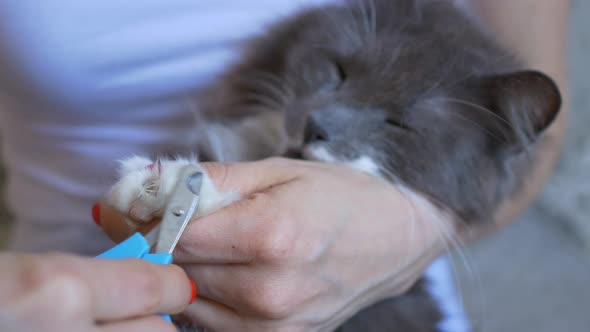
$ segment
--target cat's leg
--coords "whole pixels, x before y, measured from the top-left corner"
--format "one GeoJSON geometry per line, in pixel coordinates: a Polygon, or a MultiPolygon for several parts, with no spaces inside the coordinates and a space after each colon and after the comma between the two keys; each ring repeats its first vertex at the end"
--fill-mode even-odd
{"type": "Polygon", "coordinates": [[[282,155],[287,149],[288,139],[283,122],[283,115],[279,112],[261,112],[261,113],[233,119],[226,119],[222,122],[218,121],[204,122],[202,126],[198,131],[200,133],[198,149],[200,155],[211,161],[252,161],[282,155]]]}
{"type": "MultiPolygon", "coordinates": [[[[119,173],[120,178],[107,194],[106,202],[128,218],[132,226],[149,222],[162,216],[167,200],[174,188],[181,170],[187,164],[198,164],[195,160],[183,159],[160,159],[155,161],[142,157],[132,157],[121,162],[119,173]]],[[[203,170],[203,179],[197,215],[205,215],[232,203],[240,198],[238,194],[230,192],[224,193],[217,190],[207,173],[203,170]]]]}

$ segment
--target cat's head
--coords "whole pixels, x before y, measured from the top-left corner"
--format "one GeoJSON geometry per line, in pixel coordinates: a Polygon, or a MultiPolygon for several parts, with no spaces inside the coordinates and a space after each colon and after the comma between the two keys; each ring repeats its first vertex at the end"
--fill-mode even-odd
{"type": "MultiPolygon", "coordinates": [[[[480,218],[512,189],[519,177],[527,176],[510,167],[511,162],[527,153],[558,114],[561,102],[557,87],[549,77],[537,71],[521,71],[503,74],[472,77],[451,88],[438,88],[426,94],[415,90],[416,96],[401,104],[396,100],[360,104],[331,101],[313,108],[306,118],[303,131],[298,128],[292,135],[303,159],[345,164],[411,188],[450,208],[466,220],[480,218]]],[[[287,124],[297,121],[292,118],[287,124]]]]}
{"type": "Polygon", "coordinates": [[[355,6],[339,9],[311,11],[277,27],[254,45],[251,57],[241,71],[237,94],[256,107],[284,112],[290,147],[299,150],[305,159],[349,164],[415,190],[446,206],[465,219],[479,218],[488,211],[508,189],[512,180],[508,164],[513,156],[528,150],[559,112],[561,101],[558,89],[549,77],[539,72],[523,70],[470,22],[444,1],[420,6],[411,1],[367,1],[379,7],[355,6]]]}

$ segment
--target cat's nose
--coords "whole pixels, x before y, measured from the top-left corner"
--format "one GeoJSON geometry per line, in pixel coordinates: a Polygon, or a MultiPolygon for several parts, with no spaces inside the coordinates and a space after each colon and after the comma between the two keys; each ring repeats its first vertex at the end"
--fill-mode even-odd
{"type": "Polygon", "coordinates": [[[308,117],[304,132],[304,143],[307,144],[320,141],[329,141],[329,136],[327,132],[314,117],[313,115],[308,117]]]}

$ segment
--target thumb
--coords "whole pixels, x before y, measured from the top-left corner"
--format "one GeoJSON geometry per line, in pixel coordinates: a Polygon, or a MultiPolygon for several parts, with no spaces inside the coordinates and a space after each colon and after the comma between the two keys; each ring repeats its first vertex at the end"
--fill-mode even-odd
{"type": "Polygon", "coordinates": [[[253,193],[263,191],[271,187],[289,182],[296,179],[299,175],[299,164],[304,163],[301,161],[276,157],[257,161],[228,163],[208,162],[200,164],[212,181],[219,192],[232,192],[240,194],[242,196],[247,196],[253,193]]]}

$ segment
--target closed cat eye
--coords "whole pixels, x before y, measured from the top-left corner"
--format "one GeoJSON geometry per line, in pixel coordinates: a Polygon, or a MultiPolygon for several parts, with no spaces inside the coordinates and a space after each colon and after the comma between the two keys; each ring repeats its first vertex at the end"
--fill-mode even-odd
{"type": "Polygon", "coordinates": [[[336,61],[334,63],[335,68],[341,83],[343,83],[347,78],[347,74],[345,70],[343,65],[340,62],[336,61]]]}
{"type": "Polygon", "coordinates": [[[314,93],[332,92],[338,90],[347,79],[348,77],[346,69],[339,55],[332,50],[324,48],[314,48],[313,51],[308,53],[297,59],[297,65],[295,66],[293,75],[301,75],[302,72],[305,81],[312,89],[314,93]]]}
{"type": "Polygon", "coordinates": [[[385,118],[384,122],[389,125],[392,126],[406,130],[411,130],[411,128],[399,121],[393,118],[389,117],[387,118],[385,118]]]}
{"type": "Polygon", "coordinates": [[[322,82],[322,86],[319,91],[325,92],[329,92],[338,90],[347,79],[347,75],[345,70],[343,66],[340,62],[336,61],[332,61],[325,66],[329,66],[325,72],[328,73],[326,77],[325,75],[322,82]]]}

